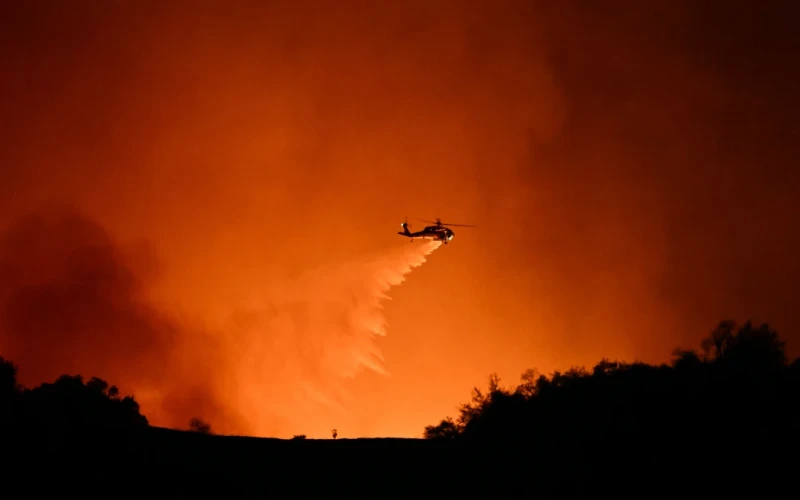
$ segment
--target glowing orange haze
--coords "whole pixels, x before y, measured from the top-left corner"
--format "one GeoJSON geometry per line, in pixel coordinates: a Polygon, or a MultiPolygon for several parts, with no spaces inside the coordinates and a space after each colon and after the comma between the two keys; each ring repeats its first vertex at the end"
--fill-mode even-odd
{"type": "Polygon", "coordinates": [[[327,8],[304,8],[299,1],[265,8],[266,2],[219,2],[217,7],[139,2],[105,2],[102,7],[23,2],[0,10],[1,64],[0,224],[9,228],[0,239],[0,353],[20,363],[22,382],[32,385],[66,372],[103,376],[135,394],[155,424],[183,426],[197,414],[222,431],[278,435],[328,436],[334,426],[342,436],[415,435],[448,413],[494,370],[510,384],[529,366],[545,371],[595,363],[600,357],[665,361],[675,346],[692,347],[721,318],[769,320],[791,341],[798,323],[797,169],[797,94],[783,53],[789,21],[770,23],[770,32],[751,36],[730,5],[726,21],[691,2],[647,2],[598,13],[567,0],[546,5],[535,2],[331,2],[327,8]],[[404,216],[419,230],[424,217],[477,225],[478,229],[458,229],[452,244],[439,248],[379,305],[375,299],[433,248],[395,235],[404,216]],[[386,337],[369,337],[386,320],[386,337]],[[744,38],[764,44],[744,47],[744,38]]]}

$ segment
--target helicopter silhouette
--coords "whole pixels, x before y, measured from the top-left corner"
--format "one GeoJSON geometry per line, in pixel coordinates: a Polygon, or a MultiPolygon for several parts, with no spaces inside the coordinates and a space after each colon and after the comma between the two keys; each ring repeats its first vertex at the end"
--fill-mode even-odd
{"type": "Polygon", "coordinates": [[[436,225],[426,226],[423,230],[416,232],[411,232],[406,218],[405,222],[401,223],[403,230],[397,234],[408,237],[412,242],[415,238],[426,239],[430,239],[436,241],[441,241],[446,244],[454,238],[454,232],[447,226],[458,227],[477,227],[473,225],[444,223],[438,218],[434,221],[422,220],[420,221],[436,225]]]}

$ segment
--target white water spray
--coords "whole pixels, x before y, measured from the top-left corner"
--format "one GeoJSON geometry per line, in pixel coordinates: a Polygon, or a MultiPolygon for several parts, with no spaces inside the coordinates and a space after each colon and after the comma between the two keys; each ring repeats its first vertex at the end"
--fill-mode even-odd
{"type": "Polygon", "coordinates": [[[295,281],[273,289],[263,306],[249,313],[246,328],[240,323],[231,352],[237,369],[231,382],[238,392],[237,401],[232,401],[246,420],[253,414],[253,433],[266,434],[271,431],[258,423],[264,421],[264,412],[269,411],[274,419],[289,420],[300,412],[320,411],[320,407],[344,410],[348,395],[341,384],[365,370],[390,375],[376,338],[387,335],[387,326],[383,311],[383,301],[390,299],[388,291],[404,282],[409,273],[426,262],[428,256],[440,246],[442,242],[426,242],[419,244],[413,243],[393,250],[347,262],[334,263],[306,272],[295,281]]]}

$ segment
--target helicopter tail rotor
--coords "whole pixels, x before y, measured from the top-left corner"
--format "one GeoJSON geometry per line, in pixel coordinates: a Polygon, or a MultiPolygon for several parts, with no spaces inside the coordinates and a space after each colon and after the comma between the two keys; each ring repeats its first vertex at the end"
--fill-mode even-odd
{"type": "Polygon", "coordinates": [[[407,216],[406,215],[404,222],[400,224],[404,231],[398,234],[406,235],[410,234],[408,220],[407,216]]]}

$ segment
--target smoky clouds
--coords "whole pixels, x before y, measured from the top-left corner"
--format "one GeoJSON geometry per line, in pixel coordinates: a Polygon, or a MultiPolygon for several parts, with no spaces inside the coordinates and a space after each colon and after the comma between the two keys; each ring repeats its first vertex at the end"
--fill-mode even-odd
{"type": "Polygon", "coordinates": [[[157,257],[146,246],[124,245],[93,219],[70,205],[52,204],[16,219],[0,235],[0,353],[19,364],[21,382],[29,386],[52,380],[65,373],[101,377],[134,394],[153,424],[183,428],[192,416],[206,418],[219,432],[270,435],[283,434],[297,412],[346,412],[348,394],[344,384],[364,370],[389,375],[376,339],[388,333],[381,306],[391,287],[401,284],[412,269],[423,264],[440,242],[410,244],[346,262],[335,262],[264,289],[259,301],[231,310],[226,324],[212,333],[191,326],[201,322],[178,322],[177,315],[158,307],[147,298],[147,289],[156,273],[157,257]]]}
{"type": "MultiPolygon", "coordinates": [[[[246,427],[239,413],[249,414],[259,432],[324,434],[335,424],[344,434],[413,435],[449,411],[465,390],[496,370],[506,381],[534,366],[543,373],[604,358],[664,362],[676,345],[691,349],[722,318],[767,320],[787,338],[790,355],[797,354],[800,317],[798,4],[791,1],[75,2],[68,10],[53,2],[0,2],[0,227],[38,206],[43,198],[68,199],[119,242],[148,240],[151,247],[114,243],[127,271],[116,277],[110,290],[137,296],[124,329],[138,321],[145,333],[129,340],[131,356],[153,364],[148,389],[136,387],[149,416],[165,402],[165,413],[184,426],[191,410],[236,432],[246,427]],[[322,283],[335,280],[341,263],[361,261],[353,256],[383,253],[397,238],[394,230],[406,214],[413,220],[439,217],[481,228],[460,231],[435,264],[414,272],[413,285],[394,289],[385,307],[392,334],[377,342],[351,337],[356,353],[341,354],[349,318],[344,308],[364,288],[342,269],[333,298],[322,283]],[[317,324],[327,320],[337,333],[323,342],[317,324]],[[341,373],[361,372],[354,382],[329,375],[341,367],[341,373]]],[[[67,301],[68,292],[39,292],[36,297],[5,279],[22,268],[3,266],[2,304],[67,301]]],[[[18,312],[2,321],[31,331],[49,321],[18,312]]],[[[32,255],[3,251],[17,262],[46,262],[32,255]]],[[[69,347],[73,367],[86,362],[77,348],[69,347]]],[[[30,265],[38,277],[49,265],[30,265]]],[[[88,368],[105,369],[96,358],[88,368]]]]}
{"type": "Polygon", "coordinates": [[[142,283],[116,243],[104,228],[78,210],[68,206],[53,205],[17,219],[0,235],[0,297],[2,301],[0,327],[3,351],[22,366],[21,375],[23,381],[51,379],[63,373],[91,373],[126,385],[133,380],[153,384],[165,379],[169,352],[178,334],[176,325],[140,299],[142,283]]]}
{"type": "Polygon", "coordinates": [[[157,268],[155,256],[148,245],[121,245],[103,226],[70,204],[50,203],[42,208],[15,219],[0,234],[0,352],[20,366],[20,381],[27,387],[50,381],[63,374],[101,377],[135,395],[158,424],[183,427],[194,414],[217,416],[208,376],[214,362],[208,336],[188,330],[143,297],[149,282],[157,268]],[[198,346],[203,355],[194,357],[191,370],[181,364],[186,345],[198,346]]]}

